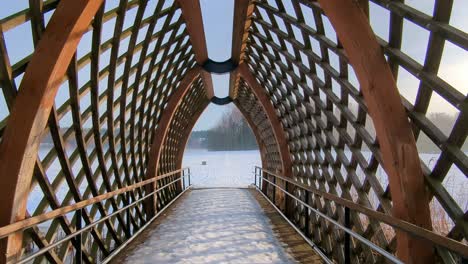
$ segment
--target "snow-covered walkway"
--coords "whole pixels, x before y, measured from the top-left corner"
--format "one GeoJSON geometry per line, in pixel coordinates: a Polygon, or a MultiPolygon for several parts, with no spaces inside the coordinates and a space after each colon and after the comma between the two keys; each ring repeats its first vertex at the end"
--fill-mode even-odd
{"type": "MultiPolygon", "coordinates": [[[[164,215],[159,218],[118,256],[115,261],[134,264],[141,263],[296,263],[294,256],[297,250],[288,249],[288,241],[284,242],[293,238],[295,234],[292,228],[286,232],[288,237],[284,240],[275,230],[281,231],[288,225],[273,223],[270,219],[273,211],[263,209],[265,203],[261,206],[257,200],[262,198],[254,190],[244,189],[197,189],[186,192],[164,215]]],[[[295,238],[294,245],[301,244],[300,255],[315,255],[313,251],[295,238]]]]}

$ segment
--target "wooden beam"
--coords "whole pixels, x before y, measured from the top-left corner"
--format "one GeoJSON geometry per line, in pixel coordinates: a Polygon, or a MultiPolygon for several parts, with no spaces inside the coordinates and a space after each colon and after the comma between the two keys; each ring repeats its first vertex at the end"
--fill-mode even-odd
{"type": "MultiPolygon", "coordinates": [[[[160,157],[164,146],[163,144],[169,130],[169,127],[178,107],[181,104],[184,97],[192,85],[196,78],[200,76],[202,71],[201,67],[197,66],[196,67],[187,72],[185,76],[182,80],[179,86],[172,95],[171,95],[166,107],[164,109],[153,138],[148,159],[148,163],[146,171],[145,179],[150,179],[156,177],[158,172],[160,157]]],[[[145,202],[145,209],[149,215],[154,215],[156,207],[156,200],[148,198],[145,202]]],[[[156,181],[153,186],[149,185],[146,186],[147,192],[151,192],[155,189],[156,181]]]]}
{"type": "Polygon", "coordinates": [[[210,101],[214,96],[214,91],[212,78],[210,73],[204,70],[201,71],[201,72],[207,97],[210,101]]]}
{"type": "Polygon", "coordinates": [[[258,129],[251,117],[237,100],[233,101],[233,102],[242,114],[246,120],[253,133],[254,133],[255,139],[259,148],[261,159],[263,169],[264,168],[266,168],[266,152],[267,150],[265,145],[261,139],[259,130],[258,129]]]}
{"type": "MultiPolygon", "coordinates": [[[[207,50],[205,33],[203,25],[203,22],[199,0],[178,0],[178,3],[181,8],[182,15],[185,21],[187,30],[195,55],[195,59],[198,65],[202,66],[208,59],[208,50],[207,50]]],[[[212,79],[211,74],[205,71],[203,71],[202,75],[205,86],[207,96],[210,100],[214,97],[214,93],[212,79]]]]}
{"type": "MultiPolygon", "coordinates": [[[[344,48],[355,71],[371,117],[374,123],[384,162],[383,166],[389,177],[390,190],[393,203],[393,215],[399,218],[430,230],[432,229],[429,206],[428,195],[425,185],[414,137],[394,79],[388,64],[370,26],[366,15],[358,2],[350,0],[318,0],[334,28],[344,48]]],[[[397,230],[397,256],[406,263],[434,263],[434,251],[431,244],[422,240],[410,236],[404,232],[397,230]]]]}
{"type": "MultiPolygon", "coordinates": [[[[82,36],[87,30],[95,14],[104,0],[74,0],[72,1],[61,1],[58,5],[47,28],[37,46],[26,71],[20,87],[19,92],[11,112],[0,146],[0,174],[2,178],[0,210],[0,226],[2,226],[24,219],[31,180],[42,133],[46,125],[54,100],[57,91],[79,42],[82,36]]],[[[14,261],[22,248],[22,234],[18,233],[2,241],[0,249],[0,264],[9,261],[14,261]]]]}
{"type": "Polygon", "coordinates": [[[282,172],[286,177],[290,177],[292,173],[292,163],[291,158],[289,153],[289,149],[285,134],[282,126],[274,108],[268,96],[252,74],[245,63],[239,65],[237,70],[241,78],[243,78],[257,98],[270,122],[272,127],[274,136],[278,144],[279,152],[281,158],[282,164],[282,172]]]}
{"type": "MultiPolygon", "coordinates": [[[[232,45],[231,58],[234,63],[238,65],[242,63],[244,59],[244,52],[246,45],[246,41],[249,35],[248,30],[251,25],[251,20],[250,18],[253,12],[255,5],[249,0],[235,0],[234,8],[233,25],[232,45]]],[[[232,99],[236,99],[237,93],[236,89],[239,80],[237,75],[231,72],[230,76],[229,91],[229,95],[232,99]]]]}
{"type": "Polygon", "coordinates": [[[242,64],[244,57],[244,52],[246,45],[246,41],[249,35],[248,29],[250,28],[251,22],[250,18],[253,12],[255,5],[249,0],[235,0],[234,9],[233,24],[232,47],[231,57],[232,61],[236,64],[242,64]]]}
{"type": "Polygon", "coordinates": [[[199,111],[195,113],[184,131],[183,130],[183,135],[181,140],[179,144],[179,147],[177,155],[176,164],[176,168],[182,168],[183,157],[185,149],[189,139],[194,126],[210,102],[208,99],[206,102],[204,102],[199,111]]]}
{"type": "MultiPolygon", "coordinates": [[[[277,143],[282,165],[282,172],[285,177],[292,177],[292,163],[288,145],[285,133],[278,117],[276,113],[275,109],[270,100],[269,97],[252,74],[246,64],[242,62],[239,66],[237,70],[240,77],[244,79],[253,92],[257,98],[265,113],[271,125],[275,139],[277,143]]],[[[287,214],[290,215],[291,211],[289,211],[293,208],[292,201],[289,197],[281,197],[285,194],[280,191],[275,192],[279,195],[280,201],[285,200],[284,207],[287,211],[287,214]]],[[[282,202],[279,202],[280,206],[283,207],[282,202]]]]}

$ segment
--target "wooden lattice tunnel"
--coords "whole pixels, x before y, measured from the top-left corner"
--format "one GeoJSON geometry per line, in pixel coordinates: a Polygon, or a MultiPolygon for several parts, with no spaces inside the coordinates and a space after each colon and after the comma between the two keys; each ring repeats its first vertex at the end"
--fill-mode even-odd
{"type": "MultiPolygon", "coordinates": [[[[383,0],[284,0],[235,0],[232,57],[224,63],[213,62],[208,57],[199,0],[47,0],[29,0],[29,7],[0,20],[0,137],[0,227],[173,171],[181,168],[184,149],[195,122],[210,102],[220,102],[214,96],[210,71],[230,73],[229,98],[241,111],[252,129],[259,145],[263,168],[324,192],[338,196],[441,234],[466,245],[468,236],[467,207],[449,191],[446,182],[452,168],[460,172],[462,184],[467,184],[468,160],[464,147],[468,129],[468,90],[442,76],[444,52],[449,48],[466,57],[468,50],[468,35],[465,28],[456,27],[451,19],[455,4],[466,7],[463,1],[432,1],[431,12],[416,9],[410,2],[383,0]],[[444,127],[429,118],[430,106],[434,98],[455,111],[456,117],[451,127],[444,127]],[[422,55],[415,55],[405,49],[406,31],[409,26],[427,35],[427,41],[421,41],[422,55]],[[435,227],[432,204],[439,204],[440,214],[453,223],[443,233],[435,227]],[[423,140],[433,145],[440,153],[429,165],[417,143],[423,140]],[[20,31],[31,50],[15,47],[11,35],[20,31]],[[415,98],[409,98],[403,89],[413,89],[415,98]],[[413,87],[403,80],[411,78],[413,87]]],[[[180,186],[171,186],[143,205],[132,208],[127,218],[119,214],[98,225],[85,238],[84,260],[91,263],[102,260],[139,230],[160,209],[180,192],[180,186]]],[[[354,231],[409,263],[448,262],[457,261],[457,255],[353,211],[351,215],[354,231]]],[[[343,232],[332,228],[324,220],[266,184],[263,191],[270,196],[277,195],[276,202],[294,223],[328,256],[338,262],[344,262],[343,232]]],[[[28,247],[43,248],[75,230],[76,214],[68,214],[51,221],[43,228],[35,227],[1,240],[0,263],[15,260],[28,251],[28,247]]],[[[170,182],[176,176],[93,205],[84,210],[83,218],[88,224],[144,196],[158,186],[170,182]]],[[[344,222],[344,208],[331,201],[278,182],[297,197],[339,222],[344,222]]],[[[357,263],[380,263],[384,259],[361,244],[352,243],[353,261],[357,263]]],[[[55,250],[49,251],[42,257],[53,263],[68,260],[78,244],[72,239],[55,250]]]]}

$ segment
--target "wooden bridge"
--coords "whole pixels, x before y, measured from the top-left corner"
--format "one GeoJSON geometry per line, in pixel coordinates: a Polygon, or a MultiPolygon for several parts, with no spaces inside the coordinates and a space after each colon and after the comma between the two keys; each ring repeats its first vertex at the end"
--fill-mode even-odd
{"type": "Polygon", "coordinates": [[[150,259],[160,262],[196,261],[208,256],[215,262],[246,262],[405,263],[466,262],[468,257],[468,210],[447,188],[446,180],[452,167],[459,170],[463,184],[468,180],[468,156],[463,150],[468,130],[468,100],[466,87],[447,80],[441,73],[445,51],[455,49],[459,57],[468,56],[468,32],[454,23],[450,15],[468,4],[461,1],[434,1],[429,12],[404,1],[376,0],[235,0],[231,58],[223,62],[212,61],[208,56],[199,0],[29,0],[29,6],[0,20],[0,137],[0,263],[96,263],[144,258],[151,251],[150,259]],[[210,103],[222,105],[232,103],[241,111],[254,132],[261,154],[261,167],[256,167],[251,190],[198,190],[190,188],[190,169],[181,169],[185,146],[198,117],[210,103]],[[443,128],[428,117],[431,100],[437,100],[457,113],[452,126],[443,128]],[[425,51],[420,58],[405,50],[405,29],[414,26],[428,36],[427,41],[417,40],[425,51]],[[214,95],[212,74],[230,74],[229,96],[221,99],[214,95]],[[432,165],[426,164],[416,144],[423,138],[440,151],[432,165]],[[10,36],[18,31],[22,34],[21,42],[31,46],[31,51],[11,42],[10,36]],[[438,230],[433,220],[438,213],[448,222],[446,230],[438,230]],[[227,218],[233,220],[212,234],[205,231],[227,218]],[[399,84],[402,73],[411,76],[414,86],[399,84]],[[402,93],[406,88],[415,91],[415,100],[410,100],[402,93]],[[197,232],[212,236],[212,240],[196,236],[197,232]],[[250,238],[250,233],[264,232],[264,236],[250,238]],[[190,243],[188,251],[176,250],[190,243]],[[216,204],[205,200],[216,196],[216,204]],[[184,231],[195,233],[184,239],[184,231]],[[238,235],[233,229],[246,231],[238,235]]]}
{"type": "Polygon", "coordinates": [[[222,188],[196,189],[190,190],[179,199],[164,215],[151,224],[147,231],[140,235],[117,255],[112,261],[116,263],[278,263],[322,263],[321,258],[313,249],[281,216],[255,189],[222,188]]]}

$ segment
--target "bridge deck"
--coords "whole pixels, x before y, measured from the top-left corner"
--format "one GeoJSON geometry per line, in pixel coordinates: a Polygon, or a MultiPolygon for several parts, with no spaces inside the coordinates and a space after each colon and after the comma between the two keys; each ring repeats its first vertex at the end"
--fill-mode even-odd
{"type": "Polygon", "coordinates": [[[154,222],[115,258],[113,262],[118,263],[260,263],[321,263],[320,258],[313,250],[287,223],[265,199],[256,191],[252,189],[195,189],[187,192],[163,215],[154,222]]]}

